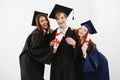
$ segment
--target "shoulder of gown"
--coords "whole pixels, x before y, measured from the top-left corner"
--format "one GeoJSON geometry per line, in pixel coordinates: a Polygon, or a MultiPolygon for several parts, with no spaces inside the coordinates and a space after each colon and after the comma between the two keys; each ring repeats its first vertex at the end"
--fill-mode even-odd
{"type": "Polygon", "coordinates": [[[83,58],[82,61],[82,71],[85,72],[89,72],[96,71],[98,68],[99,61],[98,56],[99,58],[98,53],[97,48],[96,50],[92,44],[89,45],[90,49],[90,50],[89,54],[88,52],[86,58],[83,58]]]}
{"type": "Polygon", "coordinates": [[[97,50],[97,48],[93,48],[95,47],[91,44],[90,45],[90,51],[87,56],[85,60],[83,57],[82,62],[82,69],[84,72],[88,72],[97,71],[97,69],[98,69],[100,64],[104,63],[108,63],[106,58],[102,53],[97,50]]]}
{"type": "Polygon", "coordinates": [[[26,50],[26,51],[31,58],[38,62],[49,64],[50,64],[51,59],[52,55],[51,53],[53,53],[51,51],[53,50],[48,46],[46,46],[46,41],[45,43],[44,37],[41,32],[39,32],[36,28],[29,36],[26,41],[25,48],[24,46],[24,50],[26,50]]]}

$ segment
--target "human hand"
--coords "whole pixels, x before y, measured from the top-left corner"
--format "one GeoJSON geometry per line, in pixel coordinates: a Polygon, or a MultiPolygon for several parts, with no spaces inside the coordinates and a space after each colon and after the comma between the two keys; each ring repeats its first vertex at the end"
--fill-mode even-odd
{"type": "Polygon", "coordinates": [[[57,50],[58,49],[53,48],[53,54],[55,54],[57,50]]]}
{"type": "Polygon", "coordinates": [[[87,52],[86,52],[88,48],[88,44],[86,43],[84,43],[81,48],[83,53],[83,57],[86,57],[87,56],[87,52]]]}
{"type": "Polygon", "coordinates": [[[50,43],[50,47],[54,46],[55,42],[51,41],[50,43]]]}
{"type": "Polygon", "coordinates": [[[70,37],[67,37],[66,40],[67,44],[74,46],[76,45],[76,41],[70,37]]]}

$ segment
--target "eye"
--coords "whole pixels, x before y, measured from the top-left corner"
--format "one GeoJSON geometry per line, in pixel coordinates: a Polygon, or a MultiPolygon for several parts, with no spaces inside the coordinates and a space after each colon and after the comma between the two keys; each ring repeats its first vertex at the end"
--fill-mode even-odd
{"type": "Polygon", "coordinates": [[[44,20],[47,21],[46,17],[44,20]]]}
{"type": "Polygon", "coordinates": [[[64,17],[61,17],[61,19],[64,19],[64,17]]]}
{"type": "Polygon", "coordinates": [[[85,29],[82,30],[85,32],[87,32],[87,30],[85,29]]]}
{"type": "Polygon", "coordinates": [[[59,18],[56,18],[56,20],[59,20],[59,18]]]}
{"type": "Polygon", "coordinates": [[[82,28],[79,28],[80,31],[82,28]]]}
{"type": "Polygon", "coordinates": [[[40,20],[40,22],[43,22],[43,20],[40,20]]]}

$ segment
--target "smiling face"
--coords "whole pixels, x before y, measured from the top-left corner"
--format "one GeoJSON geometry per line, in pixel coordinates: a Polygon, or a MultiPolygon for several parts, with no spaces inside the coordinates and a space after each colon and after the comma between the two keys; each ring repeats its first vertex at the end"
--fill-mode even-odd
{"type": "Polygon", "coordinates": [[[78,31],[78,35],[81,37],[85,37],[88,32],[88,30],[85,26],[81,26],[78,31]]]}
{"type": "Polygon", "coordinates": [[[57,23],[59,26],[59,27],[64,29],[66,27],[66,23],[67,17],[65,13],[61,12],[60,12],[56,14],[56,19],[57,23]]]}
{"type": "Polygon", "coordinates": [[[43,16],[39,17],[39,22],[41,26],[42,29],[47,29],[48,27],[48,23],[47,19],[43,16]]]}

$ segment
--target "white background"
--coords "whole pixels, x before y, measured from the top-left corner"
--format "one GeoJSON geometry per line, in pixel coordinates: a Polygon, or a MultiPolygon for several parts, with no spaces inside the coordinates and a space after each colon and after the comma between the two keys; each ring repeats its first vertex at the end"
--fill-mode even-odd
{"type": "MultiPolygon", "coordinates": [[[[20,73],[19,60],[19,56],[23,48],[25,41],[27,37],[35,28],[36,27],[31,26],[33,14],[35,10],[43,12],[50,13],[53,7],[56,3],[59,4],[74,8],[74,15],[75,19],[73,22],[72,17],[72,12],[68,18],[68,23],[71,27],[75,28],[79,27],[80,23],[85,21],[91,19],[98,32],[97,34],[91,36],[92,40],[97,44],[97,48],[107,57],[109,64],[110,76],[111,80],[120,80],[120,76],[119,78],[120,72],[120,50],[120,36],[119,38],[120,33],[119,28],[120,30],[120,1],[118,0],[0,0],[0,80],[20,80],[20,73]]],[[[45,76],[45,80],[49,80],[50,70],[50,66],[46,65],[45,76]]],[[[57,26],[56,21],[52,19],[49,19],[51,23],[52,28],[55,29],[57,26]]]]}

